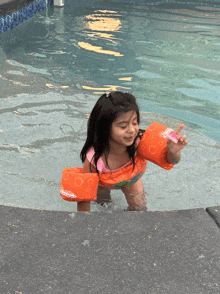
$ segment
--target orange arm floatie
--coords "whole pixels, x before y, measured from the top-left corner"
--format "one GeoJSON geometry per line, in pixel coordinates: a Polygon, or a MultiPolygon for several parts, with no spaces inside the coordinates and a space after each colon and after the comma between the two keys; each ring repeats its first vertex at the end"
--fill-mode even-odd
{"type": "Polygon", "coordinates": [[[138,154],[142,156],[144,158],[158,165],[163,168],[168,170],[172,169],[174,165],[170,163],[167,162],[167,143],[166,139],[167,135],[173,132],[173,130],[163,125],[156,122],[152,124],[146,129],[144,134],[138,146],[138,154]]]}
{"type": "Polygon", "coordinates": [[[83,168],[74,167],[72,168],[64,168],[62,176],[61,184],[60,189],[60,194],[64,200],[71,201],[81,202],[81,201],[85,202],[90,201],[96,201],[97,197],[97,192],[99,180],[98,174],[94,173],[82,173],[83,169],[83,168]]]}

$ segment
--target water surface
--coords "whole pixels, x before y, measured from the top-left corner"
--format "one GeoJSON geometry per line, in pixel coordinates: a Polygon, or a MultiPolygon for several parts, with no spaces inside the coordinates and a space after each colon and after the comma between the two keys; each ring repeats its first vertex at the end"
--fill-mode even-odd
{"type": "MultiPolygon", "coordinates": [[[[197,208],[219,205],[220,201],[219,170],[219,160],[220,124],[220,57],[219,53],[220,45],[220,8],[217,1],[190,2],[182,1],[74,1],[66,0],[63,8],[48,8],[15,28],[0,35],[0,140],[1,162],[0,176],[1,180],[0,204],[4,205],[43,209],[76,211],[76,204],[63,201],[59,194],[59,190],[63,167],[83,166],[79,155],[86,139],[87,127],[87,118],[99,96],[103,93],[116,90],[127,91],[135,95],[141,110],[141,128],[145,128],[155,120],[175,129],[183,121],[186,125],[184,132],[188,137],[189,143],[182,153],[180,163],[172,170],[168,172],[149,162],[148,168],[142,178],[147,197],[148,210],[165,210],[197,208]]],[[[122,192],[113,191],[110,209],[123,211],[128,206],[122,192]]],[[[104,208],[94,202],[91,211],[98,211],[104,208]]]]}
{"type": "Polygon", "coordinates": [[[49,8],[37,14],[27,22],[1,35],[1,48],[0,77],[3,83],[4,77],[13,80],[19,79],[17,86],[18,92],[32,93],[49,88],[64,95],[79,92],[97,95],[97,99],[102,93],[117,90],[132,92],[137,98],[142,111],[165,114],[178,118],[200,132],[215,140],[220,142],[220,75],[220,6],[218,1],[189,2],[185,1],[108,1],[74,1],[66,0],[63,8],[49,8]],[[27,81],[30,76],[34,78],[36,86],[28,87],[27,81]]]}

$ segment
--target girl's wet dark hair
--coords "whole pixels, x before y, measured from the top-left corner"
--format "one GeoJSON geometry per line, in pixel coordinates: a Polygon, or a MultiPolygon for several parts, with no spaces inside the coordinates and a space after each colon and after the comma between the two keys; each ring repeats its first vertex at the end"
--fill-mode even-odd
{"type": "MultiPolygon", "coordinates": [[[[98,173],[97,164],[98,160],[105,151],[106,161],[107,163],[107,156],[110,150],[109,141],[110,134],[112,122],[122,114],[131,111],[135,111],[137,114],[137,121],[139,125],[140,119],[139,109],[134,96],[128,93],[125,93],[118,91],[110,93],[109,95],[104,94],[99,98],[94,107],[90,115],[88,122],[87,139],[81,152],[80,157],[83,163],[85,161],[86,155],[92,146],[95,152],[94,157],[94,161],[96,169],[98,173]]],[[[131,146],[127,146],[127,151],[133,163],[133,169],[134,171],[135,163],[134,158],[136,149],[135,146],[135,139],[134,142],[131,146]]],[[[144,130],[139,130],[138,137],[142,137],[144,130]]],[[[91,162],[90,164],[90,171],[91,169],[91,162]]]]}

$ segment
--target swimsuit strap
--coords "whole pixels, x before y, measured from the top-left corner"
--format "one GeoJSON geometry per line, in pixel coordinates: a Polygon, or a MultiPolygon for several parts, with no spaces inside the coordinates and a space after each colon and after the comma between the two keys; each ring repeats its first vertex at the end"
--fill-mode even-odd
{"type": "MultiPolygon", "coordinates": [[[[100,173],[109,173],[113,172],[118,171],[122,168],[126,167],[127,166],[131,163],[131,160],[121,167],[117,169],[113,170],[110,170],[106,168],[103,161],[101,157],[100,157],[97,163],[97,168],[100,173]]],[[[95,166],[93,157],[95,153],[94,150],[94,148],[92,147],[87,154],[87,157],[89,161],[90,162],[95,166]]]]}

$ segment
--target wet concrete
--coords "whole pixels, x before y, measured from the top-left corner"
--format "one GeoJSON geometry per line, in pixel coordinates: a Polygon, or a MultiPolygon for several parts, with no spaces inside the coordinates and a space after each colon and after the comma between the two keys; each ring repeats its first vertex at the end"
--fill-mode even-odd
{"type": "MultiPolygon", "coordinates": [[[[86,139],[87,125],[87,117],[99,96],[85,94],[63,95],[59,93],[50,92],[37,94],[20,94],[15,97],[11,96],[0,100],[0,130],[1,140],[0,144],[1,156],[1,165],[0,176],[3,180],[1,185],[0,198],[0,204],[11,206],[51,210],[76,211],[76,203],[70,203],[63,200],[59,193],[62,171],[64,167],[82,166],[79,155],[86,139]]],[[[220,204],[219,162],[220,158],[220,144],[186,126],[181,133],[188,135],[189,145],[183,149],[180,162],[171,171],[167,171],[149,162],[147,170],[142,178],[147,197],[148,209],[153,211],[212,207],[220,204]]],[[[162,115],[141,112],[141,121],[140,128],[146,128],[154,121],[162,123],[172,128],[176,129],[181,122],[176,119],[162,115]]],[[[109,210],[125,210],[127,205],[124,195],[119,191],[112,191],[112,202],[110,208],[104,208],[92,202],[92,211],[109,210]]]]}

